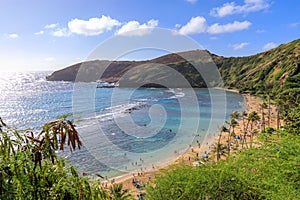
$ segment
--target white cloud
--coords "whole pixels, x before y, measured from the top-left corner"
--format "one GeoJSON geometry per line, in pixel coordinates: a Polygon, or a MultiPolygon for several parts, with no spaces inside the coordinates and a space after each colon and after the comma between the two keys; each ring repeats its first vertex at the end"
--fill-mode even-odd
{"type": "Polygon", "coordinates": [[[110,18],[112,17],[102,15],[102,17],[100,18],[91,18],[88,20],[73,19],[68,23],[68,27],[72,33],[76,33],[77,34],[90,36],[94,35],[98,35],[106,31],[110,30],[115,27],[121,25],[121,23],[117,20],[110,18]]]}
{"type": "Polygon", "coordinates": [[[147,23],[141,24],[137,21],[130,21],[123,25],[116,33],[117,35],[130,36],[142,36],[151,33],[152,29],[158,26],[158,20],[150,19],[147,23]]]}
{"type": "Polygon", "coordinates": [[[12,34],[7,34],[6,36],[11,39],[14,39],[19,38],[19,35],[15,33],[10,33],[12,34]]]}
{"type": "Polygon", "coordinates": [[[36,35],[40,35],[44,34],[44,31],[42,30],[33,34],[36,35]]]}
{"type": "Polygon", "coordinates": [[[175,28],[180,28],[181,26],[181,24],[175,24],[175,28]]]}
{"type": "Polygon", "coordinates": [[[192,3],[192,4],[197,2],[199,0],[184,0],[187,2],[192,3]]]}
{"type": "Polygon", "coordinates": [[[54,23],[52,24],[48,24],[43,27],[46,29],[52,29],[57,27],[58,25],[58,23],[54,23]]]}
{"type": "Polygon", "coordinates": [[[44,59],[44,60],[48,62],[52,62],[56,60],[54,57],[48,57],[44,59]]]}
{"type": "Polygon", "coordinates": [[[208,25],[205,18],[200,16],[196,16],[198,17],[192,17],[188,23],[180,28],[179,30],[174,32],[181,34],[186,35],[201,33],[218,34],[225,33],[229,33],[237,31],[239,31],[247,29],[252,25],[250,21],[246,21],[238,22],[240,21],[235,21],[232,23],[222,24],[224,25],[217,23],[210,25],[208,25]]]}
{"type": "Polygon", "coordinates": [[[58,29],[52,32],[51,34],[56,37],[68,37],[72,34],[71,33],[67,28],[60,28],[62,29],[58,29]]]}
{"type": "Polygon", "coordinates": [[[277,47],[277,44],[273,42],[268,42],[270,43],[265,44],[262,49],[266,51],[267,50],[269,50],[273,48],[277,47]]]}
{"type": "Polygon", "coordinates": [[[239,14],[254,12],[262,10],[264,10],[270,7],[270,4],[265,0],[245,0],[243,5],[236,5],[235,2],[226,3],[224,4],[220,7],[213,8],[210,12],[211,17],[212,16],[219,17],[223,17],[228,15],[239,14]]]}
{"type": "Polygon", "coordinates": [[[247,29],[252,25],[251,22],[247,21],[240,22],[238,21],[234,21],[233,23],[229,23],[227,24],[221,25],[218,23],[212,25],[208,27],[207,32],[212,34],[229,33],[237,31],[239,31],[247,29]]]}
{"type": "Polygon", "coordinates": [[[234,50],[238,50],[242,49],[248,45],[250,44],[248,42],[244,42],[242,43],[233,44],[232,46],[234,50]]]}
{"type": "Polygon", "coordinates": [[[192,17],[190,21],[185,25],[179,29],[179,33],[185,35],[198,33],[202,33],[206,31],[207,29],[206,19],[204,17],[198,16],[196,17],[192,17]]]}

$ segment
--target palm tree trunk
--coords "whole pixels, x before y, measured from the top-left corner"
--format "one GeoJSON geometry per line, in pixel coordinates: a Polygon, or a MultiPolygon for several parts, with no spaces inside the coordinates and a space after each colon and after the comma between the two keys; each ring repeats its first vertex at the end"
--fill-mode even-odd
{"type": "Polygon", "coordinates": [[[230,126],[228,133],[228,141],[227,139],[228,143],[227,146],[228,154],[228,158],[230,155],[230,144],[231,132],[231,128],[230,126]]]}
{"type": "Polygon", "coordinates": [[[253,125],[251,122],[250,129],[250,148],[252,148],[253,138],[253,132],[252,128],[253,130],[253,125]]]}
{"type": "Polygon", "coordinates": [[[220,142],[222,135],[222,130],[219,135],[217,147],[217,161],[219,161],[220,157],[220,149],[219,148],[220,142]]]}
{"type": "Polygon", "coordinates": [[[270,120],[271,112],[270,101],[270,97],[268,97],[268,125],[270,128],[270,120]]]}
{"type": "Polygon", "coordinates": [[[279,115],[280,117],[280,111],[278,107],[277,108],[277,130],[279,130],[280,124],[280,120],[279,115]]]}
{"type": "Polygon", "coordinates": [[[265,117],[263,107],[262,109],[262,123],[263,129],[265,132],[265,117]]]}

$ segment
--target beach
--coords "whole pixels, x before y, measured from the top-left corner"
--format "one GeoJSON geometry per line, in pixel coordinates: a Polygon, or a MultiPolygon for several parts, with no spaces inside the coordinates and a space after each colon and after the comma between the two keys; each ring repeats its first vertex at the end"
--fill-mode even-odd
{"type": "MultiPolygon", "coordinates": [[[[155,176],[163,171],[170,169],[172,165],[183,164],[192,166],[199,161],[205,161],[204,156],[207,155],[210,161],[216,161],[216,157],[214,151],[214,145],[218,142],[220,133],[214,133],[212,138],[207,140],[203,143],[197,142],[197,144],[189,148],[188,152],[184,153],[184,154],[177,157],[177,159],[170,163],[164,163],[159,167],[153,168],[147,172],[139,173],[132,173],[121,176],[105,182],[101,185],[108,188],[111,183],[122,183],[124,189],[130,190],[132,194],[136,195],[144,192],[143,187],[148,184],[155,179],[155,176]],[[132,182],[138,182],[139,188],[137,188],[137,184],[132,182]]],[[[248,94],[243,94],[246,111],[248,113],[256,111],[262,119],[261,105],[263,101],[260,97],[252,96],[248,94]]],[[[270,126],[275,127],[277,126],[277,120],[276,118],[277,114],[276,107],[270,103],[270,119],[268,119],[268,109],[264,110],[265,115],[266,127],[270,126]],[[268,124],[270,121],[270,125],[268,124]]],[[[244,127],[242,119],[238,119],[238,124],[235,128],[236,135],[242,135],[244,127]]],[[[228,133],[224,132],[220,138],[220,143],[227,146],[228,133]]],[[[254,129],[261,131],[263,127],[261,122],[256,122],[254,129]]],[[[239,151],[241,148],[241,146],[237,148],[232,148],[232,155],[235,156],[235,152],[239,151]]],[[[256,147],[260,145],[256,142],[256,135],[253,138],[253,147],[256,147]]],[[[221,156],[221,159],[226,159],[226,156],[221,156]]],[[[229,90],[232,92],[238,92],[233,90],[229,90]]],[[[282,121],[279,122],[283,125],[282,121]]]]}

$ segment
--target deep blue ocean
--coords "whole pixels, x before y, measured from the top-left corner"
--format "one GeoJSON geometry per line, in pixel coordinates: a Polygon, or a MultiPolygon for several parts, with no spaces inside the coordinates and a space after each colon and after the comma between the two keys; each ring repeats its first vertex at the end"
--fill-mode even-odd
{"type": "Polygon", "coordinates": [[[158,167],[163,162],[169,162],[188,149],[190,145],[195,144],[196,141],[205,142],[217,132],[219,127],[228,119],[231,112],[242,110],[244,106],[243,97],[239,94],[217,89],[169,89],[141,88],[137,89],[121,88],[97,88],[97,84],[93,83],[49,82],[45,78],[51,72],[0,72],[0,116],[9,126],[21,129],[31,128],[38,131],[42,125],[64,114],[74,114],[74,120],[82,139],[84,146],[81,150],[72,152],[58,152],[61,156],[66,157],[82,171],[89,173],[100,173],[104,175],[113,176],[132,171],[145,170],[150,167],[158,167]]]}

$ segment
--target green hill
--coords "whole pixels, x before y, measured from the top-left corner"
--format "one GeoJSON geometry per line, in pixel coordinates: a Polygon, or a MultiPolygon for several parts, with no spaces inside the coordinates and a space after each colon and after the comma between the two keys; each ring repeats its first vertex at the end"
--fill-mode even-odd
{"type": "MultiPolygon", "coordinates": [[[[192,65],[196,65],[202,69],[211,70],[211,66],[214,62],[217,66],[223,80],[225,87],[233,88],[237,88],[242,92],[256,93],[260,94],[267,91],[271,93],[280,90],[288,90],[299,91],[300,75],[299,76],[300,66],[300,38],[287,44],[283,44],[278,47],[262,53],[251,56],[241,57],[225,57],[212,54],[210,52],[201,50],[182,52],[175,54],[169,54],[155,59],[144,61],[99,61],[99,60],[80,63],[55,72],[46,78],[47,80],[54,81],[58,81],[62,80],[69,81],[96,81],[98,80],[110,82],[119,82],[121,86],[131,86],[137,83],[148,85],[145,83],[152,82],[158,82],[164,84],[164,79],[168,84],[170,74],[168,70],[161,70],[161,65],[167,65],[181,74],[188,80],[192,87],[210,87],[217,86],[221,82],[215,77],[207,77],[205,82],[200,74],[192,65]],[[78,71],[80,75],[76,77],[78,71]]],[[[180,83],[174,83],[173,87],[181,87],[180,83]]]]}
{"type": "Polygon", "coordinates": [[[224,58],[219,65],[220,74],[221,72],[225,86],[237,88],[241,91],[247,91],[261,93],[267,90],[278,89],[299,88],[300,78],[299,71],[300,73],[300,39],[299,39],[289,43],[281,45],[278,47],[256,55],[246,57],[230,58],[224,58]]]}

